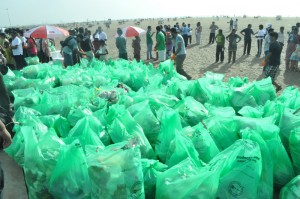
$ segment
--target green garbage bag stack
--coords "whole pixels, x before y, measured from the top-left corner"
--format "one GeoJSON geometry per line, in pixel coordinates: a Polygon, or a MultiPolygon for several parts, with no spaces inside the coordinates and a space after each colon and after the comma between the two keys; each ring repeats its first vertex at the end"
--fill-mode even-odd
{"type": "Polygon", "coordinates": [[[284,186],[298,174],[298,121],[300,114],[299,90],[294,87],[287,87],[278,98],[269,78],[249,83],[248,78],[232,77],[225,83],[224,75],[208,72],[198,79],[188,80],[177,73],[171,60],[161,63],[158,69],[140,62],[110,59],[107,63],[94,60],[90,63],[85,60],[73,67],[64,68],[59,64],[42,64],[27,66],[21,71],[10,71],[3,77],[11,96],[15,92],[15,136],[12,144],[6,151],[21,167],[26,168],[25,174],[32,197],[46,193],[44,197],[63,198],[99,198],[102,192],[109,193],[106,197],[115,198],[119,197],[186,198],[272,198],[273,186],[276,190],[284,186]],[[34,138],[27,147],[25,134],[34,138]],[[36,167],[40,173],[27,170],[31,166],[36,167]],[[35,161],[29,161],[34,157],[41,157],[35,161]],[[26,98],[33,100],[26,104],[26,98]],[[98,184],[106,185],[99,188],[98,184]],[[27,154],[31,151],[32,157],[27,154]]]}

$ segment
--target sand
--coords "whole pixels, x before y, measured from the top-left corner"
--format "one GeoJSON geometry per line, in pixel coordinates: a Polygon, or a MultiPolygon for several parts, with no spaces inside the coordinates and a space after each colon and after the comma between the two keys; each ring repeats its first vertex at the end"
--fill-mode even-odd
{"type": "MultiPolygon", "coordinates": [[[[171,28],[177,22],[181,25],[183,21],[187,24],[190,23],[193,29],[192,44],[187,47],[187,56],[184,64],[184,68],[193,79],[198,79],[207,71],[224,74],[224,81],[227,81],[231,77],[248,77],[249,81],[261,80],[264,76],[262,72],[262,66],[260,66],[262,59],[255,56],[257,52],[257,46],[255,37],[252,35],[252,42],[251,55],[247,56],[243,56],[243,39],[238,45],[236,63],[232,64],[227,64],[228,58],[228,53],[225,49],[225,58],[224,63],[214,63],[215,61],[216,44],[207,45],[209,38],[209,27],[213,20],[222,30],[226,37],[229,33],[229,23],[230,18],[220,16],[218,20],[216,17],[208,17],[206,18],[176,18],[164,19],[163,25],[171,25],[171,28]],[[201,22],[202,28],[201,45],[196,45],[194,30],[198,21],[201,22]]],[[[246,28],[248,24],[252,24],[252,30],[257,33],[259,24],[263,24],[265,26],[270,22],[275,31],[279,31],[280,26],[285,26],[285,45],[281,55],[281,63],[277,78],[276,79],[279,84],[282,85],[283,89],[291,85],[298,87],[300,86],[300,80],[298,72],[285,71],[285,52],[288,35],[287,33],[296,22],[300,22],[299,18],[283,18],[280,20],[276,20],[276,17],[269,18],[239,17],[233,17],[233,19],[238,19],[238,29],[237,33],[243,38],[243,36],[239,33],[242,29],[246,28]]],[[[109,29],[105,27],[104,22],[94,22],[92,27],[88,27],[87,23],[77,23],[78,27],[82,26],[90,29],[94,33],[98,26],[101,25],[108,37],[107,45],[109,53],[108,57],[115,59],[118,57],[118,51],[115,45],[115,35],[118,27],[122,28],[131,25],[135,26],[136,20],[127,20],[124,24],[120,25],[117,21],[113,21],[109,29]]],[[[159,20],[155,19],[147,19],[142,21],[141,20],[139,27],[146,30],[148,25],[151,25],[154,32],[159,20]]],[[[146,60],[146,34],[141,35],[141,59],[146,60]]],[[[132,38],[127,38],[127,49],[129,59],[133,59],[133,50],[131,46],[132,38]]],[[[158,61],[151,61],[154,65],[158,65],[158,61]]],[[[228,48],[228,42],[226,42],[224,47],[228,48]]],[[[153,37],[155,44],[155,34],[153,37]]],[[[59,49],[59,45],[55,47],[59,49]]]]}

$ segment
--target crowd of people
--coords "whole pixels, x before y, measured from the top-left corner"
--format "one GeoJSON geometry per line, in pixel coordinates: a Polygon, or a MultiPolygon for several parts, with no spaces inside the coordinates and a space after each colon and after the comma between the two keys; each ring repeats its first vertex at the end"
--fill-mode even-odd
{"type": "MultiPolygon", "coordinates": [[[[290,32],[287,33],[287,44],[285,44],[285,38],[284,27],[279,27],[279,31],[275,32],[271,24],[267,24],[266,29],[262,24],[258,26],[258,30],[254,32],[251,24],[238,32],[238,19],[228,21],[230,34],[225,35],[223,30],[213,21],[209,27],[209,36],[207,45],[211,45],[216,44],[215,62],[224,62],[226,49],[228,53],[228,64],[232,64],[236,62],[236,53],[238,49],[238,44],[244,39],[243,55],[251,56],[252,45],[251,47],[253,36],[257,41],[257,50],[256,57],[264,57],[266,61],[266,65],[263,70],[266,76],[270,76],[268,68],[272,62],[274,55],[271,37],[275,34],[280,47],[279,59],[285,45],[286,45],[285,68],[287,70],[298,71],[298,61],[300,60],[299,33],[299,23],[292,27],[290,32]]],[[[146,55],[146,60],[162,62],[168,59],[173,59],[177,72],[189,79],[192,77],[184,71],[183,65],[186,58],[187,50],[187,46],[192,44],[193,30],[191,24],[182,23],[181,25],[177,22],[174,26],[168,25],[159,25],[155,27],[156,31],[152,31],[152,26],[147,26],[146,43],[147,48],[146,55]]],[[[51,61],[51,52],[50,47],[55,45],[54,41],[50,39],[36,39],[32,37],[24,38],[24,31],[12,29],[6,33],[0,33],[0,65],[6,65],[13,70],[19,70],[26,66],[25,58],[38,56],[41,63],[51,61]]],[[[108,38],[100,25],[93,34],[89,29],[80,27],[69,30],[69,36],[63,41],[61,41],[61,53],[64,59],[64,66],[67,67],[80,63],[80,59],[84,57],[89,61],[95,58],[103,61],[107,61],[108,51],[106,43],[108,38]]],[[[117,57],[127,60],[128,58],[126,43],[126,38],[121,28],[118,28],[115,40],[115,45],[118,50],[119,56],[117,57]]],[[[133,55],[134,59],[139,62],[141,59],[141,39],[138,34],[132,41],[133,55]]],[[[193,45],[201,45],[202,26],[200,22],[197,22],[194,30],[195,42],[193,45]]],[[[6,67],[1,67],[2,71],[6,67]]]]}

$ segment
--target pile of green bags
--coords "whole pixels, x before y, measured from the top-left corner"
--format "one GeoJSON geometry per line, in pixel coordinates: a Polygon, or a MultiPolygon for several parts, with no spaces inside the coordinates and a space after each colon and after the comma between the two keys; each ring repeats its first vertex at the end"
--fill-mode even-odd
{"type": "Polygon", "coordinates": [[[5,150],[24,170],[26,182],[31,199],[50,198],[72,199],[108,198],[156,198],[160,199],[173,198],[262,198],[269,199],[273,198],[274,189],[281,190],[281,198],[299,198],[300,150],[300,93],[296,87],[288,87],[277,97],[270,78],[249,82],[247,78],[232,77],[225,83],[223,75],[207,72],[200,79],[188,80],[177,73],[171,60],[161,63],[158,68],[139,62],[119,59],[106,62],[95,60],[88,62],[84,60],[79,64],[65,69],[58,63],[29,65],[20,71],[10,71],[3,77],[10,94],[14,96],[15,119],[16,123],[14,129],[16,133],[11,146],[5,150]]]}

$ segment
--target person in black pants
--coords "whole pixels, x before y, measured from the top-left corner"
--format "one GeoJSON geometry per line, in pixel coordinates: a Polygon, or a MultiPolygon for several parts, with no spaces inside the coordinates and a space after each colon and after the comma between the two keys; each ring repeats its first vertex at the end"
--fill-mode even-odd
{"type": "Polygon", "coordinates": [[[213,44],[215,39],[215,31],[220,28],[216,25],[215,26],[215,22],[211,22],[213,23],[211,24],[209,30],[210,28],[210,32],[209,43],[207,44],[213,44]]]}
{"type": "Polygon", "coordinates": [[[222,29],[220,29],[219,28],[218,33],[215,38],[217,44],[216,49],[216,64],[219,60],[220,57],[221,63],[224,61],[224,57],[225,41],[225,37],[222,31],[222,29]]]}
{"type": "Polygon", "coordinates": [[[239,32],[244,36],[244,48],[243,55],[245,55],[246,54],[246,50],[247,48],[247,55],[250,55],[251,47],[251,42],[252,42],[251,38],[251,34],[254,35],[254,33],[252,29],[251,30],[252,26],[251,24],[248,24],[247,28],[246,28],[239,32]]]}

